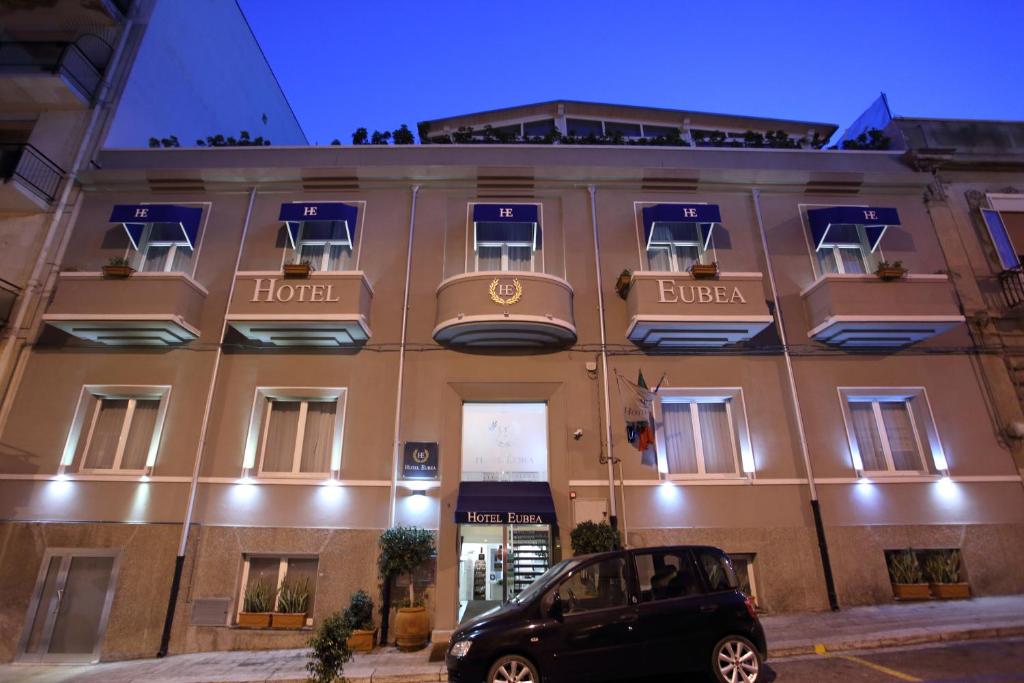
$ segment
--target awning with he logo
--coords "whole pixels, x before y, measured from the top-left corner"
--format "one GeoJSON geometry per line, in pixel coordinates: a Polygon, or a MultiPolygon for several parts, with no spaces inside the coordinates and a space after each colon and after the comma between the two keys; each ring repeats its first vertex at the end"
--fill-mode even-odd
{"type": "Polygon", "coordinates": [[[549,484],[545,482],[515,482],[472,481],[460,482],[454,522],[464,524],[553,524],[557,523],[554,505],[549,484]]]}
{"type": "Polygon", "coordinates": [[[808,218],[816,252],[825,244],[840,246],[859,246],[861,242],[857,228],[862,225],[870,251],[874,252],[889,225],[901,225],[896,208],[840,206],[807,210],[808,218]]]}
{"type": "Polygon", "coordinates": [[[646,248],[650,248],[656,229],[660,235],[668,234],[673,242],[686,242],[699,243],[707,250],[715,224],[721,223],[720,207],[715,204],[657,204],[643,209],[644,237],[646,248]]]}
{"type": "Polygon", "coordinates": [[[335,240],[344,241],[353,246],[356,235],[358,208],[341,202],[309,203],[296,202],[281,204],[279,220],[285,222],[291,247],[295,249],[300,238],[304,241],[326,241],[335,240]]]}
{"type": "Polygon", "coordinates": [[[170,234],[150,237],[154,240],[177,241],[182,238],[190,247],[195,248],[202,212],[201,208],[162,204],[151,204],[149,205],[114,205],[109,222],[122,224],[134,249],[138,250],[145,227],[150,224],[169,226],[170,234]]]}
{"type": "Polygon", "coordinates": [[[534,204],[475,204],[473,208],[474,236],[474,252],[480,242],[517,242],[530,243],[535,251],[540,244],[541,232],[538,216],[538,206],[534,204]]]}

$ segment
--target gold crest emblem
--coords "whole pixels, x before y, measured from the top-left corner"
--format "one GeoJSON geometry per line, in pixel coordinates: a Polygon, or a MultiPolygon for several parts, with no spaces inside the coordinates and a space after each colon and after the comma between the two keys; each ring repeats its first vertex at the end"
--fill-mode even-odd
{"type": "Polygon", "coordinates": [[[489,287],[489,292],[491,300],[500,305],[510,306],[518,302],[522,296],[523,290],[521,283],[517,278],[514,278],[511,285],[501,285],[496,277],[491,283],[489,287]],[[502,296],[507,293],[509,296],[502,296]]]}

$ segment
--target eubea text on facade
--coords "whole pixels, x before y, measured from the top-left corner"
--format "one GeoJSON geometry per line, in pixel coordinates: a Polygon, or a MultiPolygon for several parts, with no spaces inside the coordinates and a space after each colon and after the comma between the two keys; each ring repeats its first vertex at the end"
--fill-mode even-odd
{"type": "Polygon", "coordinates": [[[892,601],[891,554],[899,550],[961,551],[964,577],[975,594],[1023,592],[1024,492],[995,379],[978,369],[986,355],[946,273],[949,257],[936,232],[930,175],[908,165],[902,153],[636,147],[427,145],[400,147],[104,152],[100,169],[81,173],[83,191],[52,301],[40,313],[40,333],[0,414],[5,550],[4,658],[24,660],[151,656],[158,646],[177,557],[182,558],[170,651],[301,646],[308,633],[239,628],[248,587],[308,578],[312,588],[305,628],[342,606],[357,588],[376,591],[375,540],[391,524],[417,525],[437,532],[438,558],[421,574],[438,638],[467,617],[517,593],[568,550],[574,524],[615,514],[631,545],[712,544],[732,553],[746,588],[762,609],[781,612],[892,601]],[[654,464],[647,466],[627,440],[619,383],[642,374],[656,391],[654,464]],[[91,624],[73,626],[44,616],[57,591],[74,591],[90,577],[91,624]],[[163,178],[189,179],[188,190],[155,190],[153,169],[163,178]],[[114,278],[101,272],[113,256],[123,258],[134,272],[114,278]],[[875,271],[897,260],[906,272],[885,280],[875,271]],[[134,215],[149,206],[164,219],[141,223],[134,215]]]}

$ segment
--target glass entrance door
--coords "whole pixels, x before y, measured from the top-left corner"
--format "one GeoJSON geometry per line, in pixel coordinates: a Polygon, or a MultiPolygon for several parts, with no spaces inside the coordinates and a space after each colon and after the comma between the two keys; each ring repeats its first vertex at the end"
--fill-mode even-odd
{"type": "Polygon", "coordinates": [[[551,560],[551,530],[549,525],[473,524],[461,524],[460,529],[459,566],[458,617],[460,623],[479,615],[515,597],[537,577],[549,568],[551,560]]]}
{"type": "Polygon", "coordinates": [[[18,650],[18,661],[41,662],[85,663],[98,661],[100,645],[112,602],[118,550],[48,550],[44,558],[18,650]]]}

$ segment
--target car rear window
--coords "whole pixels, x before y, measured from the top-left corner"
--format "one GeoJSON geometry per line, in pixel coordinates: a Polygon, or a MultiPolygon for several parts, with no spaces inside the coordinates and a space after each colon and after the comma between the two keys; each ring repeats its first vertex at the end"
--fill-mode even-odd
{"type": "Polygon", "coordinates": [[[726,555],[707,550],[697,550],[696,554],[709,582],[709,590],[713,592],[737,589],[739,583],[731,563],[726,555]]]}

